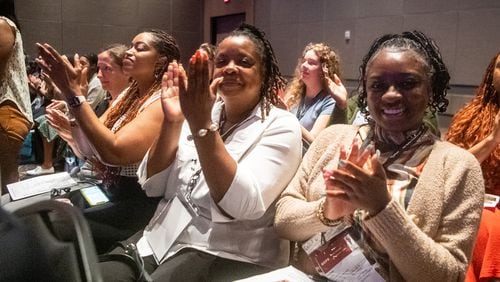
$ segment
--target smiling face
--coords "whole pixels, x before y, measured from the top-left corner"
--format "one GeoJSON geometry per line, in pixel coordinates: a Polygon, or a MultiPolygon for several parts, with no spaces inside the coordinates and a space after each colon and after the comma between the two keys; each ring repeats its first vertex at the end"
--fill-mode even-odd
{"type": "Polygon", "coordinates": [[[307,85],[314,83],[321,83],[322,72],[320,58],[313,49],[307,51],[302,59],[302,63],[300,66],[300,72],[302,81],[307,85]]]}
{"type": "Polygon", "coordinates": [[[219,85],[219,89],[222,96],[225,100],[238,96],[238,99],[243,99],[248,103],[256,104],[260,99],[260,89],[262,81],[262,65],[260,56],[257,52],[255,44],[251,40],[245,36],[231,36],[223,40],[218,46],[214,62],[215,66],[214,73],[214,79],[222,76],[222,80],[219,85]]]}
{"type": "Polygon", "coordinates": [[[368,64],[366,70],[366,81],[367,101],[370,114],[377,124],[387,131],[398,132],[403,132],[416,129],[421,125],[431,92],[430,80],[428,68],[419,54],[414,51],[410,50],[395,48],[385,48],[378,52],[368,64]]]}
{"type": "Polygon", "coordinates": [[[149,32],[145,32],[139,34],[133,39],[132,44],[129,50],[127,50],[125,57],[123,61],[123,71],[135,79],[142,76],[153,77],[154,75],[156,63],[159,57],[159,53],[153,46],[153,42],[154,38],[149,32]]]}
{"type": "Polygon", "coordinates": [[[104,89],[112,93],[117,92],[121,92],[128,84],[129,76],[124,73],[119,65],[114,60],[108,51],[104,51],[98,55],[98,72],[97,76],[99,79],[103,88],[104,89]]]}

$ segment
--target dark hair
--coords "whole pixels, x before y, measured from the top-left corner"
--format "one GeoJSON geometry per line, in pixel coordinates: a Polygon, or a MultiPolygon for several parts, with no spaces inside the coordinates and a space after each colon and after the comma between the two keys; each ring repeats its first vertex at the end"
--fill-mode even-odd
{"type": "Polygon", "coordinates": [[[19,31],[21,30],[16,14],[15,9],[14,1],[12,0],[0,0],[0,16],[3,16],[14,22],[14,23],[19,31]]]}
{"type": "Polygon", "coordinates": [[[433,113],[446,111],[448,104],[446,97],[447,90],[449,89],[449,82],[450,76],[441,56],[439,49],[434,41],[423,33],[419,31],[412,31],[399,34],[387,34],[380,37],[373,42],[368,52],[364,57],[361,65],[359,69],[360,75],[359,83],[360,83],[359,89],[358,104],[359,109],[365,116],[369,115],[367,108],[366,75],[367,66],[373,57],[382,49],[392,47],[409,49],[414,51],[421,56],[428,65],[430,74],[432,93],[430,98],[428,107],[433,113]]]}
{"type": "Polygon", "coordinates": [[[158,78],[160,83],[163,74],[166,70],[170,62],[174,61],[172,60],[180,61],[180,50],[175,38],[166,32],[162,30],[158,29],[152,29],[144,32],[149,33],[153,36],[152,44],[159,54],[160,58],[157,62],[155,73],[155,77],[158,78]]]}
{"type": "Polygon", "coordinates": [[[98,58],[97,54],[93,53],[88,53],[81,56],[84,57],[88,60],[89,63],[88,70],[87,76],[88,74],[88,80],[90,80],[94,74],[98,71],[97,62],[98,62],[98,58]]]}
{"type": "Polygon", "coordinates": [[[284,89],[286,81],[281,74],[278,65],[273,49],[269,41],[265,37],[265,33],[254,26],[244,23],[242,23],[239,27],[230,33],[227,37],[240,36],[244,36],[250,39],[257,47],[257,52],[260,56],[263,68],[262,67],[263,73],[262,74],[263,82],[260,89],[261,95],[262,116],[263,118],[269,114],[271,104],[276,106],[279,100],[278,95],[278,91],[284,89]]]}

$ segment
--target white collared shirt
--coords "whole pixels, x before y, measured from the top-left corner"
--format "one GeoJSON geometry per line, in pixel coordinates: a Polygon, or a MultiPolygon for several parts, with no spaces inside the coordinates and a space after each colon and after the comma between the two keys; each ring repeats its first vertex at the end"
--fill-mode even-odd
{"type": "MultiPolygon", "coordinates": [[[[278,237],[273,226],[275,210],[275,202],[294,175],[301,161],[301,135],[300,126],[296,118],[289,112],[273,107],[266,118],[262,123],[260,105],[257,105],[253,112],[225,141],[227,151],[237,162],[237,170],[230,187],[223,198],[217,205],[233,217],[231,219],[222,213],[210,196],[208,187],[202,173],[198,182],[192,192],[193,202],[200,208],[202,216],[195,217],[177,239],[167,253],[166,258],[170,257],[183,248],[190,247],[225,258],[252,263],[274,268],[284,266],[288,263],[289,253],[289,242],[278,237]]],[[[139,181],[149,196],[164,196],[155,213],[155,217],[180,188],[181,193],[186,193],[187,183],[199,166],[196,149],[193,141],[188,141],[187,136],[191,134],[186,121],[182,129],[176,158],[168,168],[146,179],[146,171],[149,152],[147,153],[138,170],[139,181]]],[[[212,113],[212,120],[218,121],[222,103],[217,102],[212,113]]],[[[151,253],[139,243],[139,252],[143,255],[151,253]]]]}

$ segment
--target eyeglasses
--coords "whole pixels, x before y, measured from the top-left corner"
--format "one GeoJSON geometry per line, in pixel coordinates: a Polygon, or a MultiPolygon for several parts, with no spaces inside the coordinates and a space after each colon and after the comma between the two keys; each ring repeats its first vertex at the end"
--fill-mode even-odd
{"type": "Polygon", "coordinates": [[[50,195],[51,199],[70,192],[71,191],[71,187],[64,187],[60,188],[54,188],[50,191],[50,195]]]}

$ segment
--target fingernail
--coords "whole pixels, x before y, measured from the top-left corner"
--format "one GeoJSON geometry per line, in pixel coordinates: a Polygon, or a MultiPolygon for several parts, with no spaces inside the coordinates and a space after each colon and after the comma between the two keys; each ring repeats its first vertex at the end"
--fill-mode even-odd
{"type": "Polygon", "coordinates": [[[374,145],[372,144],[370,144],[364,149],[370,152],[373,152],[374,148],[374,145]]]}
{"type": "Polygon", "coordinates": [[[375,153],[378,159],[379,158],[380,158],[381,153],[380,150],[377,149],[375,153]]]}

